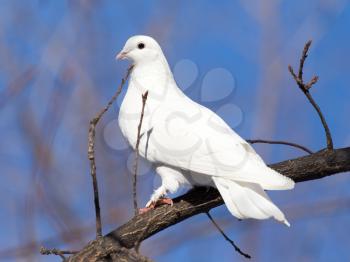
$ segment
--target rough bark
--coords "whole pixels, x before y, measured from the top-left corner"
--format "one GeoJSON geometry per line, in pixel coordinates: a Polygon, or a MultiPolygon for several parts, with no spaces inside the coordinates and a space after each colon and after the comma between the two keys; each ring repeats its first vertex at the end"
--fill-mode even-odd
{"type": "MultiPolygon", "coordinates": [[[[165,229],[195,215],[206,212],[213,208],[223,204],[223,201],[216,189],[197,188],[175,199],[173,207],[167,206],[161,206],[144,214],[134,216],[133,218],[121,226],[112,231],[97,241],[93,241],[86,245],[82,250],[68,258],[69,261],[147,261],[147,258],[143,257],[131,250],[141,241],[146,239],[160,231],[165,229]]],[[[301,182],[305,181],[318,179],[350,170],[350,147],[333,150],[323,150],[310,155],[289,160],[270,165],[270,167],[297,182],[301,182]]]]}

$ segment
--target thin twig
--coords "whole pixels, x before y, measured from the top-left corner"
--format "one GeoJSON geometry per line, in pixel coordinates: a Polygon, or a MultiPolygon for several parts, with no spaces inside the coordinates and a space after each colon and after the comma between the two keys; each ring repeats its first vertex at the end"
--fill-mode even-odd
{"type": "Polygon", "coordinates": [[[214,225],[222,235],[225,239],[226,240],[233,246],[236,252],[237,252],[246,258],[250,259],[252,257],[249,254],[245,253],[235,244],[233,240],[229,238],[216,222],[212,217],[209,212],[206,212],[206,213],[208,217],[214,225]]]}
{"type": "Polygon", "coordinates": [[[139,153],[139,149],[141,130],[144,115],[144,111],[148,95],[148,91],[147,91],[143,94],[142,95],[142,108],[139,122],[137,132],[137,138],[135,150],[134,172],[133,177],[133,198],[134,210],[136,216],[138,214],[137,195],[137,181],[138,165],[139,153]]]}
{"type": "Polygon", "coordinates": [[[298,78],[301,80],[303,80],[303,69],[305,61],[308,55],[308,51],[311,45],[312,41],[310,39],[305,45],[303,50],[302,55],[300,59],[299,69],[298,74],[298,78]]]}
{"type": "Polygon", "coordinates": [[[51,249],[46,249],[48,248],[41,247],[40,249],[40,253],[43,255],[57,255],[61,257],[64,261],[66,259],[64,255],[69,255],[78,253],[78,251],[61,250],[59,250],[55,248],[51,249]]]}
{"type": "Polygon", "coordinates": [[[102,227],[100,211],[99,197],[97,179],[96,175],[95,152],[95,129],[98,123],[102,117],[104,113],[106,113],[111,106],[117,98],[121,92],[124,85],[130,74],[132,70],[133,66],[130,66],[127,71],[126,75],[122,80],[116,92],[105,107],[90,121],[88,136],[88,158],[90,162],[90,173],[92,177],[93,182],[94,198],[95,211],[96,219],[96,238],[102,237],[102,227]]]}
{"type": "Polygon", "coordinates": [[[296,82],[298,86],[306,96],[310,102],[317,112],[324,128],[326,136],[327,145],[327,149],[329,150],[333,150],[333,143],[331,134],[327,123],[319,107],[311,95],[309,91],[313,85],[317,83],[318,79],[318,76],[314,76],[308,83],[305,83],[303,77],[303,69],[305,61],[308,55],[308,52],[312,42],[310,39],[305,45],[301,56],[300,61],[298,72],[298,75],[296,75],[291,65],[288,66],[289,71],[293,77],[296,82]]]}
{"type": "Polygon", "coordinates": [[[314,152],[312,151],[306,147],[295,143],[284,141],[265,140],[261,139],[250,139],[245,141],[249,142],[248,143],[252,144],[259,143],[272,144],[276,144],[287,145],[293,147],[298,148],[308,153],[308,154],[312,154],[314,152]]]}

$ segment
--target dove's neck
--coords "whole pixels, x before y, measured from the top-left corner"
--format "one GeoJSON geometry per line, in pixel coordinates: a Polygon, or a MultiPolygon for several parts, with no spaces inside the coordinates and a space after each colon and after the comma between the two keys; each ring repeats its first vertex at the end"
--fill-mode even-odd
{"type": "Polygon", "coordinates": [[[162,74],[173,76],[172,75],[169,65],[167,61],[163,55],[160,56],[156,58],[158,59],[142,61],[134,63],[134,67],[133,71],[132,76],[137,77],[143,77],[147,76],[152,77],[162,74]]]}
{"type": "Polygon", "coordinates": [[[163,54],[160,54],[156,59],[144,61],[136,62],[133,69],[131,76],[131,80],[132,84],[131,88],[136,88],[143,93],[149,90],[149,95],[162,96],[169,91],[177,89],[177,86],[174,79],[168,63],[165,58],[163,54]]]}

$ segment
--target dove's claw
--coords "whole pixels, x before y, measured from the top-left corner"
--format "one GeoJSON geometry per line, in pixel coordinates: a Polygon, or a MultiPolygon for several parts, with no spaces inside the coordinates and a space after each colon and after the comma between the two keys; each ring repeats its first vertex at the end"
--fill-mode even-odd
{"type": "Polygon", "coordinates": [[[173,200],[170,198],[161,198],[156,201],[151,201],[146,204],[146,207],[142,208],[139,209],[139,214],[142,214],[147,212],[151,210],[156,208],[158,206],[164,205],[168,205],[173,206],[173,200]]]}
{"type": "Polygon", "coordinates": [[[139,210],[139,214],[143,214],[146,213],[151,210],[155,208],[153,207],[143,207],[145,208],[140,208],[139,210]]]}
{"type": "Polygon", "coordinates": [[[164,205],[164,204],[168,205],[173,206],[173,200],[170,198],[161,198],[156,202],[156,206],[160,205],[164,205]]]}

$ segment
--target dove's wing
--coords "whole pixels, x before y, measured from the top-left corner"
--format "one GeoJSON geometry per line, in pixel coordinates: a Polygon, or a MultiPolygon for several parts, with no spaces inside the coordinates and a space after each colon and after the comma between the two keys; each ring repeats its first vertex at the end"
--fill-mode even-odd
{"type": "Polygon", "coordinates": [[[140,153],[151,161],[205,175],[220,177],[237,181],[258,183],[265,189],[284,189],[293,188],[294,182],[290,179],[280,174],[266,166],[264,162],[249,144],[238,135],[217,115],[213,112],[189,99],[182,99],[179,101],[169,101],[158,108],[152,115],[149,121],[151,128],[148,134],[147,141],[140,153]]]}

